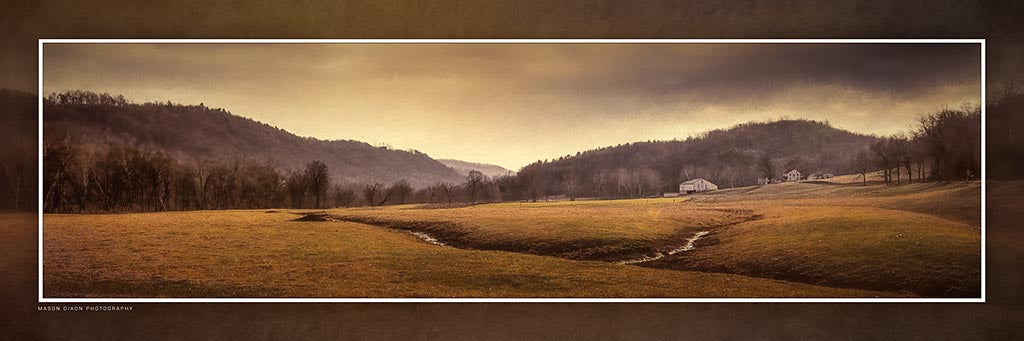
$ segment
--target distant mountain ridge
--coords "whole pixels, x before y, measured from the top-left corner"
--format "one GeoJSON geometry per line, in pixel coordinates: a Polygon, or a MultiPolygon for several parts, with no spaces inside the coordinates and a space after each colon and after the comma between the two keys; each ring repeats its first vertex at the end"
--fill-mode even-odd
{"type": "Polygon", "coordinates": [[[440,162],[457,171],[462,174],[467,174],[472,170],[477,170],[490,177],[515,174],[513,172],[503,167],[496,165],[483,163],[479,163],[450,159],[436,159],[440,162]]]}
{"type": "Polygon", "coordinates": [[[367,183],[379,181],[387,184],[404,178],[414,187],[422,188],[442,181],[457,183],[464,181],[465,176],[421,152],[396,150],[351,140],[322,140],[299,136],[261,122],[235,115],[222,109],[214,109],[199,105],[179,105],[167,103],[148,103],[144,104],[73,104],[47,105],[44,109],[44,133],[65,137],[79,144],[121,143],[134,145],[141,148],[162,151],[180,160],[247,158],[259,161],[271,160],[284,170],[294,170],[313,160],[322,160],[328,167],[334,183],[367,183]]]}

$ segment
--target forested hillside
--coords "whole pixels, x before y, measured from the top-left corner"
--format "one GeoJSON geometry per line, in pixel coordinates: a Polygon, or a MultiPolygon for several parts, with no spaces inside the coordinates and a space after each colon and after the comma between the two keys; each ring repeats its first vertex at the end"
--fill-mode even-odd
{"type": "MultiPolygon", "coordinates": [[[[299,137],[277,128],[206,106],[165,103],[136,104],[105,94],[72,92],[49,96],[44,102],[43,190],[45,212],[159,211],[170,210],[285,207],[310,207],[428,203],[446,204],[548,199],[552,197],[643,198],[676,191],[681,180],[704,178],[723,188],[753,185],[762,177],[777,179],[793,168],[807,175],[817,173],[849,174],[879,172],[887,185],[915,181],[974,180],[981,174],[981,109],[977,105],[920,115],[918,126],[908,132],[884,137],[862,135],[833,127],[827,122],[792,120],[745,123],[680,140],[639,142],[599,148],[531,164],[514,174],[488,176],[477,169],[466,174],[416,151],[398,151],[354,141],[328,141],[299,137]]],[[[22,207],[34,203],[32,145],[11,143],[4,148],[3,176],[7,181],[0,189],[13,194],[4,198],[4,207],[22,207]]],[[[32,121],[12,117],[11,122],[19,127],[4,136],[25,135],[9,141],[30,141],[32,121]]],[[[1014,112],[1019,97],[1006,96],[992,104],[1002,112],[1014,112]]],[[[31,109],[30,96],[5,93],[2,99],[31,109]]],[[[992,130],[1000,140],[1014,140],[1012,130],[992,130]]],[[[1006,166],[1005,173],[1015,174],[1016,168],[1006,166]]],[[[457,163],[462,166],[476,167],[480,164],[457,163]]]]}
{"type": "Polygon", "coordinates": [[[532,192],[553,193],[574,193],[581,196],[635,197],[664,192],[673,192],[680,181],[695,178],[705,178],[724,188],[756,184],[758,177],[780,177],[782,173],[795,168],[806,174],[817,173],[843,174],[857,172],[857,156],[866,151],[878,138],[834,128],[829,123],[804,120],[782,120],[773,122],[756,122],[741,124],[728,129],[713,130],[684,140],[639,142],[591,150],[549,161],[542,161],[527,166],[518,174],[525,190],[532,192]]]}
{"type": "Polygon", "coordinates": [[[332,183],[346,183],[393,182],[404,178],[414,187],[422,187],[444,181],[460,182],[465,176],[420,152],[395,150],[373,146],[363,142],[347,140],[328,141],[297,136],[284,130],[233,114],[221,108],[209,108],[203,105],[182,105],[170,103],[154,103],[136,104],[127,102],[123,98],[83,92],[70,92],[51,96],[46,102],[44,109],[44,124],[47,137],[62,138],[87,150],[103,149],[110,145],[132,145],[143,150],[160,151],[179,161],[189,163],[204,160],[226,161],[241,159],[260,163],[271,161],[275,167],[285,171],[302,169],[310,160],[321,160],[330,168],[332,183]]]}

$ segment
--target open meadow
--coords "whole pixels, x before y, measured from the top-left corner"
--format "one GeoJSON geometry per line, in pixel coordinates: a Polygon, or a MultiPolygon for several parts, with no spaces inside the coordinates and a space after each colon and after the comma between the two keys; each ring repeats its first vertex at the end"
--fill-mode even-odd
{"type": "Polygon", "coordinates": [[[888,187],[871,181],[865,185],[840,176],[832,181],[801,182],[732,189],[674,198],[620,200],[494,203],[449,208],[415,205],[307,210],[249,210],[79,215],[47,214],[44,219],[44,293],[46,297],[909,297],[978,297],[980,293],[981,243],[981,199],[979,182],[923,183],[888,187]]]}

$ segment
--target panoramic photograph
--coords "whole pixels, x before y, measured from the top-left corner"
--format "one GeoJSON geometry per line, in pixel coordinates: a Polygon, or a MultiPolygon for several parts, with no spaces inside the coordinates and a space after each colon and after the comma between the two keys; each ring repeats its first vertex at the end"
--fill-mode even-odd
{"type": "MultiPolygon", "coordinates": [[[[34,166],[32,158],[4,164],[8,207],[41,206],[41,298],[980,298],[982,294],[982,45],[978,43],[455,43],[132,43],[44,43],[41,58],[41,182],[38,198],[33,193],[37,180],[7,168],[34,166]]],[[[2,102],[32,108],[40,98],[14,91],[0,91],[2,102]]],[[[1008,95],[993,105],[1020,106],[1022,95],[1008,95]]],[[[4,153],[31,147],[10,145],[4,153]]]]}

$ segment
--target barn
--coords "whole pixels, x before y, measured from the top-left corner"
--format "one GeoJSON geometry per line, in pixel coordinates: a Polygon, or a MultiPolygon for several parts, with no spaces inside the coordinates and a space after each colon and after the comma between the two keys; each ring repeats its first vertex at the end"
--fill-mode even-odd
{"type": "Polygon", "coordinates": [[[786,181],[797,181],[801,180],[801,174],[798,170],[794,169],[784,174],[786,181]]]}
{"type": "Polygon", "coordinates": [[[693,179],[682,182],[679,186],[679,193],[684,194],[717,190],[718,186],[706,180],[701,178],[696,178],[698,179],[693,179]]]}

